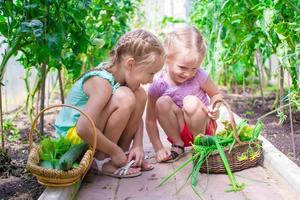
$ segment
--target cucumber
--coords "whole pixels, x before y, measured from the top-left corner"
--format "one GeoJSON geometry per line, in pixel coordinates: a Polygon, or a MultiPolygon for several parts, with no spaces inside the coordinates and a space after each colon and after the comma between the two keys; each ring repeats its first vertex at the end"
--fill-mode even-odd
{"type": "Polygon", "coordinates": [[[204,135],[206,136],[201,137],[201,145],[206,146],[210,146],[215,145],[215,140],[213,140],[217,137],[213,136],[208,136],[204,135]]]}
{"type": "Polygon", "coordinates": [[[59,169],[66,171],[72,168],[73,163],[81,157],[82,157],[84,153],[85,153],[89,146],[87,143],[82,143],[80,144],[72,146],[65,154],[61,155],[63,156],[59,159],[59,169]]]}
{"type": "Polygon", "coordinates": [[[195,136],[194,140],[194,144],[197,145],[206,146],[210,146],[215,145],[214,137],[215,138],[216,136],[199,135],[198,135],[196,136],[195,136]]]}
{"type": "Polygon", "coordinates": [[[41,161],[40,166],[47,169],[53,169],[54,168],[51,162],[52,161],[45,160],[43,161],[41,161]]]}

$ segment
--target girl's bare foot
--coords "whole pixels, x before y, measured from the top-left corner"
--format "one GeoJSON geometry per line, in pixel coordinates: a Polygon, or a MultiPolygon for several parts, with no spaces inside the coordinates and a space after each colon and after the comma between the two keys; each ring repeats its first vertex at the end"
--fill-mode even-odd
{"type": "Polygon", "coordinates": [[[125,178],[134,177],[141,175],[141,168],[137,167],[125,166],[119,168],[114,166],[111,162],[111,161],[104,163],[102,161],[96,161],[94,160],[91,167],[94,172],[95,170],[97,174],[101,174],[113,177],[121,178],[125,178]],[[98,162],[98,164],[96,163],[98,162]]]}

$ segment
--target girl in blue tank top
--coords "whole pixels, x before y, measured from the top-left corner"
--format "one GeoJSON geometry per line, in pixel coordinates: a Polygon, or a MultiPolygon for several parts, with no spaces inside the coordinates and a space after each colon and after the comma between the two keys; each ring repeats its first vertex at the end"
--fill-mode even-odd
{"type": "MultiPolygon", "coordinates": [[[[147,96],[144,90],[140,85],[152,82],[154,74],[162,68],[164,61],[164,51],[162,45],[155,35],[145,30],[135,30],[122,36],[117,43],[115,47],[111,52],[109,62],[101,67],[89,71],[82,76],[78,80],[71,89],[67,97],[66,104],[73,105],[81,109],[92,118],[96,126],[97,142],[95,160],[92,167],[103,174],[115,177],[132,177],[140,175],[142,170],[148,170],[153,168],[153,166],[144,161],[143,138],[143,124],[142,115],[146,104],[147,96]]],[[[69,108],[63,108],[56,119],[55,126],[58,135],[64,135],[74,143],[86,142],[92,144],[93,138],[92,131],[88,120],[77,111],[69,108]]]]}

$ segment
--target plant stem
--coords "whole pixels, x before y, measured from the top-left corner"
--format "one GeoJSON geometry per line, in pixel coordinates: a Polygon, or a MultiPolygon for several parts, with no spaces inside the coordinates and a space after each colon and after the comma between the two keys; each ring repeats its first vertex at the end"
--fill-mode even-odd
{"type": "Polygon", "coordinates": [[[296,12],[300,13],[300,9],[289,0],[285,0],[285,3],[286,1],[288,5],[289,4],[296,12]]]}
{"type": "MultiPolygon", "coordinates": [[[[40,91],[41,91],[40,104],[40,110],[41,112],[44,108],[45,89],[46,71],[46,67],[47,67],[45,63],[43,63],[42,66],[42,83],[40,91]]],[[[40,124],[39,129],[41,133],[43,133],[44,125],[44,114],[42,113],[40,117],[40,124]]]]}
{"type": "Polygon", "coordinates": [[[220,156],[223,162],[224,166],[226,170],[230,181],[233,188],[233,191],[237,191],[240,190],[239,185],[238,185],[234,176],[231,170],[225,154],[224,151],[220,145],[216,138],[214,138],[216,145],[217,148],[220,156]]]}
{"type": "Polygon", "coordinates": [[[255,55],[258,71],[259,79],[260,91],[262,99],[262,105],[263,109],[265,106],[265,102],[263,90],[264,81],[263,80],[263,64],[261,60],[261,55],[259,51],[260,50],[257,50],[255,55]]]}
{"type": "Polygon", "coordinates": [[[1,135],[2,145],[2,149],[4,152],[5,145],[4,141],[5,137],[4,139],[3,124],[3,117],[2,113],[3,115],[2,110],[2,86],[0,83],[0,115],[1,131],[1,135]]]}
{"type": "Polygon", "coordinates": [[[59,83],[60,95],[61,99],[61,103],[64,104],[64,98],[63,85],[61,75],[61,69],[63,68],[59,67],[57,70],[57,72],[59,83]]]}
{"type": "Polygon", "coordinates": [[[5,68],[8,61],[13,54],[15,54],[18,48],[18,46],[21,40],[21,37],[19,37],[16,39],[16,43],[10,48],[9,47],[7,53],[4,54],[0,67],[0,81],[1,83],[4,75],[5,68]]]}
{"type": "Polygon", "coordinates": [[[291,102],[289,103],[279,107],[274,110],[267,113],[263,115],[257,119],[259,121],[266,117],[267,116],[276,112],[279,110],[284,108],[294,103],[291,102]]]}
{"type": "Polygon", "coordinates": [[[191,158],[186,161],[180,166],[172,173],[168,176],[162,180],[162,181],[159,185],[158,187],[162,186],[164,184],[172,177],[183,168],[191,162],[192,162],[194,158],[198,156],[198,154],[195,154],[195,155],[191,157],[191,158]]]}
{"type": "MultiPolygon", "coordinates": [[[[290,121],[291,135],[292,145],[293,153],[293,157],[296,158],[296,152],[295,148],[294,133],[293,122],[293,118],[291,104],[289,106],[289,115],[290,121]]],[[[288,83],[289,89],[289,93],[291,92],[290,89],[291,88],[290,83],[290,76],[288,76],[288,83]]],[[[289,102],[291,102],[291,100],[289,97],[289,102]]]]}

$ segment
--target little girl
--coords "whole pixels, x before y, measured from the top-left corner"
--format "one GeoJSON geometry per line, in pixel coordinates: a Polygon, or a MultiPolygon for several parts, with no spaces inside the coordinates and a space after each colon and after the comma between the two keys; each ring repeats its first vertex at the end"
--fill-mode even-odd
{"type": "Polygon", "coordinates": [[[217,86],[213,82],[205,71],[199,67],[204,59],[206,50],[206,46],[202,36],[195,27],[184,27],[169,33],[166,37],[164,45],[165,45],[166,56],[165,69],[160,76],[159,75],[149,87],[146,121],[146,126],[149,137],[156,153],[156,160],[159,162],[173,162],[179,159],[184,152],[184,146],[190,146],[193,141],[194,136],[200,133],[209,135],[213,134],[213,128],[216,128],[216,124],[214,121],[217,117],[219,106],[218,104],[213,110],[211,106],[217,100],[222,98],[217,86]],[[157,119],[172,145],[171,150],[162,146],[156,121],[157,119]]]}
{"type": "MultiPolygon", "coordinates": [[[[142,116],[147,98],[145,91],[139,85],[152,82],[154,74],[161,70],[165,57],[163,47],[159,40],[150,32],[143,30],[135,30],[122,36],[117,43],[115,47],[111,52],[109,62],[101,67],[87,72],[79,78],[72,88],[67,98],[66,103],[80,108],[92,118],[96,126],[97,142],[96,150],[98,151],[92,167],[102,172],[103,174],[115,177],[132,177],[140,175],[142,170],[148,170],[154,167],[144,161],[143,140],[143,123],[142,116]],[[128,163],[135,164],[128,167],[128,163]]],[[[63,108],[60,112],[55,123],[56,130],[59,135],[64,135],[74,143],[81,143],[83,140],[91,145],[93,140],[92,129],[88,120],[77,111],[69,108],[63,108]]]]}

